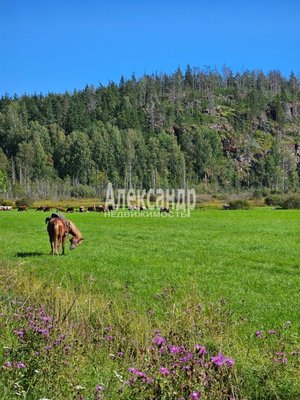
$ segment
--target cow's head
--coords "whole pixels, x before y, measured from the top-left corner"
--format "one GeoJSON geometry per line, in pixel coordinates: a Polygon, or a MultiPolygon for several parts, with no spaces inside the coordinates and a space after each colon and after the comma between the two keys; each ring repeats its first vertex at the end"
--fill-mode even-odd
{"type": "Polygon", "coordinates": [[[84,239],[85,238],[80,238],[73,236],[70,240],[70,250],[74,250],[78,245],[82,244],[82,243],[84,239]]]}

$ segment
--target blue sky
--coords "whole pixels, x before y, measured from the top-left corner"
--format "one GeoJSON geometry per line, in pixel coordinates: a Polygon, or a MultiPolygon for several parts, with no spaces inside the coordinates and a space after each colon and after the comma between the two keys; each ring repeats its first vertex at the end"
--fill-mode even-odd
{"type": "Polygon", "coordinates": [[[293,71],[298,76],[300,72],[300,0],[271,1],[267,0],[205,0],[172,0],[130,1],[74,0],[0,0],[0,95],[7,93],[20,95],[24,94],[56,92],[62,93],[67,90],[82,89],[87,84],[106,84],[110,81],[119,82],[121,76],[128,78],[134,73],[138,78],[145,73],[173,73],[179,65],[184,71],[188,64],[201,68],[208,66],[221,70],[225,64],[234,71],[260,69],[266,72],[277,69],[287,76],[293,71]]]}

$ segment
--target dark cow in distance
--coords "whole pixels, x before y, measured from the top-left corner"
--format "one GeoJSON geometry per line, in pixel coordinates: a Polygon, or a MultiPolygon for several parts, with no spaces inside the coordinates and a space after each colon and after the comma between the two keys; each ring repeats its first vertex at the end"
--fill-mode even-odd
{"type": "Polygon", "coordinates": [[[167,207],[161,207],[160,209],[160,213],[165,213],[169,214],[170,213],[170,209],[167,207]]]}
{"type": "Polygon", "coordinates": [[[23,211],[27,211],[28,210],[28,206],[26,205],[22,205],[18,207],[18,211],[23,212],[23,211]]]}

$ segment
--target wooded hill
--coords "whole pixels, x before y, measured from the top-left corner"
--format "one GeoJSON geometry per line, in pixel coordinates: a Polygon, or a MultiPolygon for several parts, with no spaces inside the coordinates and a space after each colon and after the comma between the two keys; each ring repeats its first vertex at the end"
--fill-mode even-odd
{"type": "Polygon", "coordinates": [[[300,82],[292,72],[288,80],[278,71],[268,72],[250,71],[234,74],[227,67],[221,72],[208,68],[202,70],[188,66],[183,73],[179,68],[173,74],[145,75],[137,80],[134,75],[129,79],[122,78],[118,84],[113,82],[98,87],[88,86],[81,90],[63,94],[3,96],[0,101],[0,192],[5,192],[11,197],[26,195],[37,198],[73,196],[78,197],[99,195],[109,181],[117,188],[171,188],[194,187],[203,192],[251,190],[265,188],[283,191],[295,191],[299,189],[300,157],[300,82]]]}

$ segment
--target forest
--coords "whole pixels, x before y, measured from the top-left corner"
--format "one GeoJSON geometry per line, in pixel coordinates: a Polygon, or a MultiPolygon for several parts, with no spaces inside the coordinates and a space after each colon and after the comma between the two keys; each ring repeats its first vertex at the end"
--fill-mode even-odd
{"type": "Polygon", "coordinates": [[[265,190],[283,192],[295,192],[299,190],[300,163],[300,81],[292,71],[288,78],[275,70],[265,74],[261,71],[246,71],[234,74],[227,66],[220,71],[207,67],[201,69],[187,65],[184,71],[179,67],[174,73],[145,75],[137,79],[134,74],[128,80],[121,76],[120,83],[110,82],[106,85],[88,85],[83,89],[61,94],[51,93],[16,96],[4,95],[0,100],[0,197],[15,198],[27,196],[35,199],[102,196],[109,181],[115,188],[157,189],[194,187],[200,193],[239,193],[243,191],[265,190]]]}

